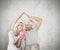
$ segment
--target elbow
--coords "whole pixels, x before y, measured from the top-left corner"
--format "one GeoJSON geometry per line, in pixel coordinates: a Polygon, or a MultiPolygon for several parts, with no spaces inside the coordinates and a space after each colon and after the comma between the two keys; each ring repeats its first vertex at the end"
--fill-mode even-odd
{"type": "Polygon", "coordinates": [[[42,19],[40,17],[38,22],[41,23],[42,21],[42,19]]]}

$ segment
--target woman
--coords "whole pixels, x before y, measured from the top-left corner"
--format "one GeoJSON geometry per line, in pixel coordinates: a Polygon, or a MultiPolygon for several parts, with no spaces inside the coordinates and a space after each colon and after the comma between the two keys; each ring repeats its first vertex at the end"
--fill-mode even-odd
{"type": "Polygon", "coordinates": [[[22,22],[18,22],[19,19],[21,18],[24,13],[22,13],[16,20],[12,26],[12,28],[11,31],[8,33],[8,36],[9,36],[9,43],[8,43],[8,47],[7,50],[20,50],[21,49],[20,46],[21,46],[22,40],[24,38],[25,34],[23,35],[19,33],[22,32],[25,33],[23,32],[25,30],[23,29],[23,23],[22,22]],[[23,31],[22,30],[23,30],[23,31]],[[21,36],[21,37],[20,37],[21,36]]]}

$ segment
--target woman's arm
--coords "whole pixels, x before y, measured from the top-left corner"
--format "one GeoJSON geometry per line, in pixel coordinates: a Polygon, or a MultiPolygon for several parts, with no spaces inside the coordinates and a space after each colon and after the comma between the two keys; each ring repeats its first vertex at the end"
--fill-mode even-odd
{"type": "Polygon", "coordinates": [[[17,22],[22,16],[24,13],[23,13],[18,17],[17,17],[11,27],[12,31],[14,27],[17,22]]]}
{"type": "Polygon", "coordinates": [[[26,15],[29,19],[30,17],[30,15],[26,14],[28,13],[23,12],[25,16],[26,15]]]}
{"type": "Polygon", "coordinates": [[[18,48],[20,48],[22,41],[22,39],[20,37],[16,46],[18,48]]]}
{"type": "Polygon", "coordinates": [[[15,46],[17,44],[19,39],[15,39],[13,43],[15,46]]]}

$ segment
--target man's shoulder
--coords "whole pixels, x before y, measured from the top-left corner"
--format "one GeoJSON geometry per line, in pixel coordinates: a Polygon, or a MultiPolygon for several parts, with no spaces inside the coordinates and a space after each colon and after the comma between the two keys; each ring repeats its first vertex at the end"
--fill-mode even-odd
{"type": "Polygon", "coordinates": [[[25,31],[31,33],[33,32],[34,33],[38,31],[36,28],[34,28],[28,31],[25,31]]]}

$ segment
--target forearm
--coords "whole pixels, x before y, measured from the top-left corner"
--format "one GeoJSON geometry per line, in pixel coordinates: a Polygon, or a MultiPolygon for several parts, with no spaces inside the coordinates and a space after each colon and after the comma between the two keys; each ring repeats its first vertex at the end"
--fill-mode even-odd
{"type": "Polygon", "coordinates": [[[26,15],[26,17],[30,18],[30,14],[29,16],[28,14],[24,12],[24,15],[26,15]]]}
{"type": "Polygon", "coordinates": [[[19,43],[15,46],[18,48],[21,46],[22,40],[23,39],[19,39],[18,42],[19,43]]]}
{"type": "Polygon", "coordinates": [[[40,18],[31,16],[30,18],[36,20],[38,22],[39,22],[43,19],[40,18]]]}
{"type": "Polygon", "coordinates": [[[18,43],[18,39],[14,40],[13,44],[16,45],[18,43]]]}

